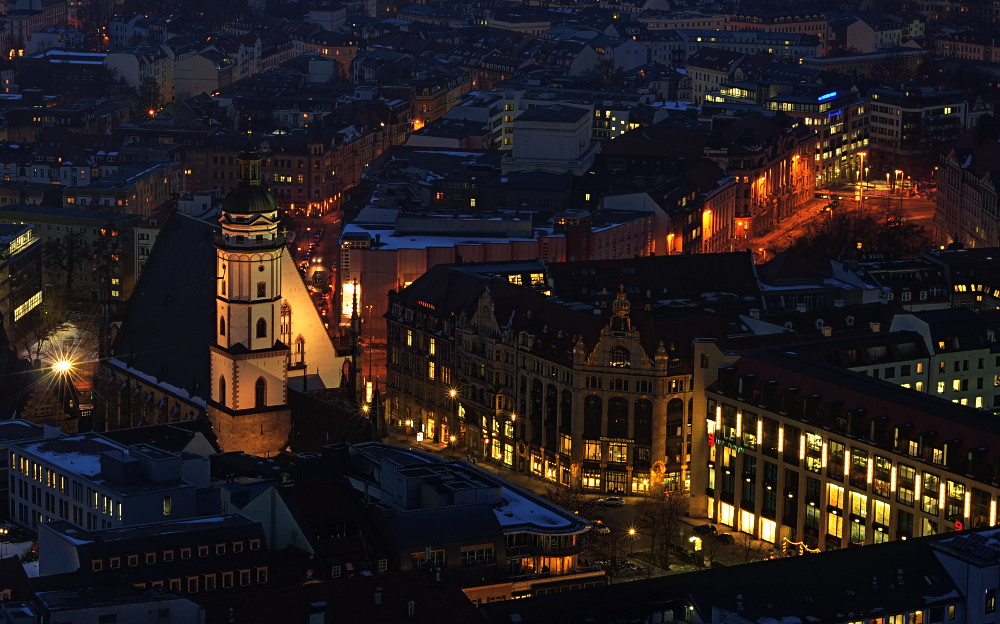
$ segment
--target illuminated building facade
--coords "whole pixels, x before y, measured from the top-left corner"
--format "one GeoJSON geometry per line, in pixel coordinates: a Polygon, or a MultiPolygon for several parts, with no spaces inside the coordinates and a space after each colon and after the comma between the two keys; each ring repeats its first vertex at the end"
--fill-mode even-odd
{"type": "Polygon", "coordinates": [[[780,222],[809,200],[813,199],[816,164],[814,157],[819,139],[809,128],[800,122],[781,124],[776,120],[757,113],[750,113],[711,134],[705,154],[720,164],[736,181],[736,211],[733,235],[736,239],[760,236],[774,230],[780,222]]]}
{"type": "Polygon", "coordinates": [[[711,306],[726,309],[760,297],[744,280],[751,267],[748,254],[701,254],[616,261],[556,264],[518,271],[503,264],[437,266],[401,292],[391,295],[388,315],[388,415],[391,425],[410,435],[456,445],[468,456],[487,460],[559,485],[591,491],[640,495],[654,492],[686,489],[693,398],[690,344],[694,336],[723,334],[718,318],[702,314],[698,303],[690,302],[689,314],[679,313],[653,295],[666,289],[684,298],[683,275],[700,274],[703,278],[696,288],[745,294],[729,302],[717,300],[711,306]]]}
{"type": "Polygon", "coordinates": [[[17,344],[25,334],[35,327],[41,320],[43,293],[42,266],[42,245],[35,233],[35,227],[30,225],[0,224],[0,311],[3,327],[11,344],[17,344]]]}
{"type": "Polygon", "coordinates": [[[859,97],[853,92],[825,91],[821,90],[804,91],[794,90],[772,97],[765,102],[765,110],[784,112],[792,117],[801,119],[806,126],[814,129],[818,139],[813,157],[815,162],[815,182],[818,189],[836,180],[848,180],[857,181],[862,174],[864,163],[862,154],[868,145],[869,101],[859,97]]]}
{"type": "Polygon", "coordinates": [[[692,513],[783,547],[796,544],[811,552],[997,525],[997,505],[1000,494],[1000,427],[977,411],[800,355],[793,348],[752,351],[741,356],[722,352],[712,341],[698,340],[695,346],[695,414],[692,438],[692,513]]]}

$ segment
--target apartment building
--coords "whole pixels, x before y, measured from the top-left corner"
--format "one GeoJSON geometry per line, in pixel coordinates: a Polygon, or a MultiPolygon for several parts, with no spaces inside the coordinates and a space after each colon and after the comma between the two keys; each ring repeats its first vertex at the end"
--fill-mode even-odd
{"type": "MultiPolygon", "coordinates": [[[[782,547],[793,542],[813,552],[995,525],[999,490],[995,476],[1000,465],[1000,426],[973,409],[900,387],[893,383],[798,354],[797,347],[757,350],[740,355],[725,353],[712,341],[698,340],[695,347],[695,414],[692,438],[692,513],[782,547]]],[[[946,373],[959,380],[963,377],[946,366],[946,373]]]]}
{"type": "Polygon", "coordinates": [[[694,336],[723,333],[714,320],[671,314],[671,306],[653,293],[672,292],[671,297],[689,299],[694,310],[703,305],[729,310],[759,299],[748,253],[652,257],[600,262],[552,263],[528,276],[533,287],[525,287],[523,274],[502,275],[505,268],[489,264],[436,267],[389,299],[387,411],[391,425],[410,435],[447,442],[453,437],[462,452],[560,485],[595,492],[638,494],[687,489],[688,445],[693,401],[689,346],[694,336]],[[710,302],[702,300],[702,291],[742,293],[710,302]],[[702,276],[695,294],[681,276],[693,274],[702,276]]]}
{"type": "Polygon", "coordinates": [[[98,434],[86,433],[78,435],[9,443],[7,463],[10,467],[9,516],[11,521],[30,530],[36,530],[44,522],[59,519],[70,522],[77,527],[88,530],[138,525],[158,520],[190,518],[199,515],[198,490],[209,485],[209,459],[197,455],[168,452],[143,443],[124,445],[98,434]]]}

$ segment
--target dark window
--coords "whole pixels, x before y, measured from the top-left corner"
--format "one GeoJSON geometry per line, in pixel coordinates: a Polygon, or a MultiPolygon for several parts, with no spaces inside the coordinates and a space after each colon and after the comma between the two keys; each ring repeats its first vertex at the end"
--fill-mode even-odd
{"type": "Polygon", "coordinates": [[[635,421],[634,425],[635,429],[633,436],[637,444],[652,444],[652,419],[653,407],[652,402],[646,399],[640,399],[635,402],[634,407],[635,421]]]}
{"type": "Polygon", "coordinates": [[[219,383],[219,404],[225,406],[226,404],[226,382],[225,377],[220,376],[219,383]]]}
{"type": "Polygon", "coordinates": [[[627,400],[621,397],[614,397],[608,400],[608,418],[607,433],[608,437],[617,438],[628,438],[628,433],[629,405],[627,400]]]}
{"type": "Polygon", "coordinates": [[[255,407],[264,407],[266,404],[266,381],[261,377],[257,379],[255,386],[255,407]]]}
{"type": "Polygon", "coordinates": [[[257,322],[256,327],[256,338],[267,338],[267,323],[264,318],[260,318],[257,322]]]}
{"type": "Polygon", "coordinates": [[[584,401],[584,427],[583,438],[595,440],[601,437],[602,405],[602,401],[600,397],[595,395],[588,395],[584,401]]]}

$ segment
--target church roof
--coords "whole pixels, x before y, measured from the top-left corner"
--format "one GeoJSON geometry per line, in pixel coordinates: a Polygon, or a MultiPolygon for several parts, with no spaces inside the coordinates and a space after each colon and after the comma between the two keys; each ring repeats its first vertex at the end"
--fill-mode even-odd
{"type": "Polygon", "coordinates": [[[252,185],[242,180],[234,189],[227,194],[223,201],[223,210],[228,214],[247,214],[272,212],[276,210],[277,202],[273,195],[261,185],[252,185]]]}
{"type": "Polygon", "coordinates": [[[239,156],[241,172],[239,182],[235,188],[227,194],[223,201],[223,211],[227,214],[243,214],[268,213],[276,210],[277,203],[275,198],[265,187],[260,175],[261,156],[257,148],[249,141],[239,156]],[[249,165],[256,163],[255,168],[249,165]]]}
{"type": "Polygon", "coordinates": [[[193,397],[207,396],[209,373],[209,345],[214,343],[214,324],[210,321],[215,315],[215,255],[214,238],[217,226],[174,212],[168,219],[161,230],[127,307],[124,320],[112,346],[114,356],[139,372],[187,391],[193,397]]]}

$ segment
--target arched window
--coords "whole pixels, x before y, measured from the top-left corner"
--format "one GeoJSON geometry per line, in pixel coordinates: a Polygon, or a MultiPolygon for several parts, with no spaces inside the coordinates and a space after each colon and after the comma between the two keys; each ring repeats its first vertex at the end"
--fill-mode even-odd
{"type": "Polygon", "coordinates": [[[294,350],[293,360],[296,365],[304,365],[304,356],[305,352],[304,345],[305,342],[303,337],[299,336],[295,341],[294,350]]]}
{"type": "Polygon", "coordinates": [[[602,418],[602,401],[600,397],[596,395],[588,395],[584,401],[584,426],[583,437],[586,439],[596,440],[600,438],[602,434],[601,430],[602,418]]]}
{"type": "Polygon", "coordinates": [[[634,404],[635,428],[633,437],[637,444],[643,444],[647,445],[652,443],[653,404],[649,399],[637,399],[634,404]]]}
{"type": "Polygon", "coordinates": [[[256,324],[256,338],[267,338],[267,323],[264,318],[259,318],[256,324]]]}
{"type": "Polygon", "coordinates": [[[616,367],[631,367],[630,352],[625,347],[617,346],[610,349],[609,360],[609,365],[616,367]]]}
{"type": "Polygon", "coordinates": [[[226,404],[226,380],[224,376],[220,376],[219,381],[219,395],[218,400],[219,404],[225,406],[226,404]]]}
{"type": "Polygon", "coordinates": [[[255,384],[255,407],[264,407],[266,403],[266,382],[263,377],[259,377],[255,384]]]}
{"type": "Polygon", "coordinates": [[[607,429],[607,436],[614,438],[627,438],[629,425],[629,402],[625,399],[621,397],[614,397],[608,400],[607,429]]]}
{"type": "Polygon", "coordinates": [[[571,434],[572,414],[572,393],[568,390],[563,390],[561,395],[560,410],[560,432],[569,435],[571,434]]]}
{"type": "Polygon", "coordinates": [[[667,437],[681,437],[683,434],[683,419],[684,403],[682,399],[678,398],[673,398],[667,404],[666,410],[667,426],[667,437]]]}
{"type": "Polygon", "coordinates": [[[226,332],[226,327],[225,318],[221,316],[219,326],[219,333],[221,336],[225,336],[226,332]]]}
{"type": "Polygon", "coordinates": [[[291,345],[291,306],[286,302],[282,303],[280,315],[280,339],[284,345],[291,345]]]}

